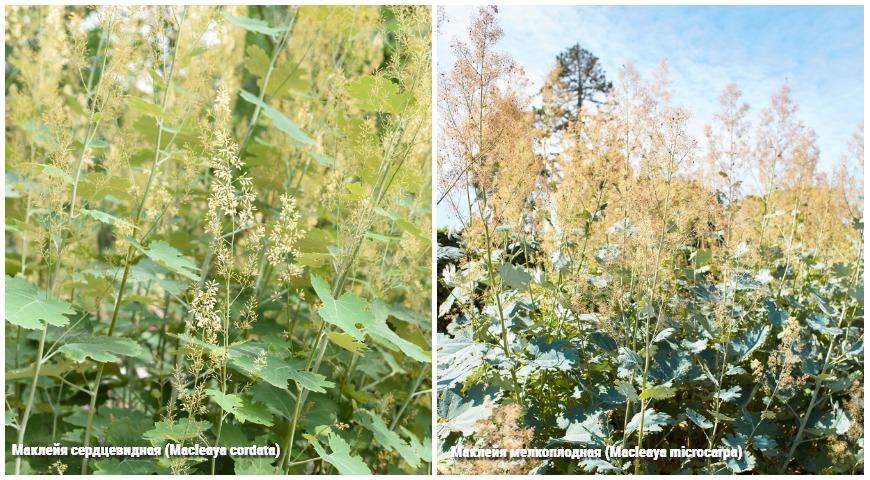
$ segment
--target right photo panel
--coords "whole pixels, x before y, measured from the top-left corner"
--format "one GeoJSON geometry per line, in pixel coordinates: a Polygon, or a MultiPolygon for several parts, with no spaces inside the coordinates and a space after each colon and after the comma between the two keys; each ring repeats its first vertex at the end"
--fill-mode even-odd
{"type": "Polygon", "coordinates": [[[864,7],[630,7],[450,6],[437,8],[436,56],[437,216],[436,463],[439,474],[862,474],[864,469],[864,227],[863,221],[864,7]]]}

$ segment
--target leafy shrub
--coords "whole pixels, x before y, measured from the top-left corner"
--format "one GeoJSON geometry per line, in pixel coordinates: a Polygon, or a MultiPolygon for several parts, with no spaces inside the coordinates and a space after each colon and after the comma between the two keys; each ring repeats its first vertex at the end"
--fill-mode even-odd
{"type": "Polygon", "coordinates": [[[9,473],[369,473],[426,473],[430,460],[430,257],[430,161],[431,99],[430,10],[424,7],[309,7],[6,7],[6,448],[9,473]],[[280,445],[281,457],[153,458],[10,457],[12,443],[34,446],[201,444],[211,446],[280,445]]]}
{"type": "Polygon", "coordinates": [[[818,152],[812,131],[798,120],[786,88],[774,95],[753,131],[738,89],[732,85],[721,95],[722,108],[708,130],[707,148],[702,150],[686,130],[687,111],[670,104],[665,69],[654,82],[646,82],[628,65],[601,107],[580,111],[564,130],[534,129],[520,86],[526,82],[508,55],[496,49],[501,33],[493,11],[481,8],[470,30],[470,43],[456,43],[455,63],[440,85],[440,196],[452,209],[458,227],[439,232],[437,364],[439,469],[455,473],[625,473],[853,473],[863,471],[863,250],[862,193],[857,182],[863,162],[863,137],[859,135],[840,169],[829,177],[816,170],[818,152]],[[528,464],[451,458],[450,448],[508,448],[521,442],[528,448],[744,448],[743,459],[548,459],[528,464]],[[503,422],[505,408],[518,409],[516,421],[494,436],[490,424],[503,422]],[[761,187],[754,191],[742,184],[753,177],[761,187]]]}

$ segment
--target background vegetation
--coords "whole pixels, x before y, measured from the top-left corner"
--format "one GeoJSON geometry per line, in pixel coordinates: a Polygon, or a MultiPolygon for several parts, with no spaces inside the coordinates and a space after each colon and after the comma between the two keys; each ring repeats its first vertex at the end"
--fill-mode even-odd
{"type": "Polygon", "coordinates": [[[6,7],[6,145],[6,468],[8,473],[426,473],[430,460],[430,292],[431,98],[430,9],[423,7],[98,7],[6,7]],[[10,457],[12,442],[30,446],[73,445],[281,445],[282,458],[150,458],[10,457]]]}
{"type": "Polygon", "coordinates": [[[628,65],[608,82],[592,54],[576,45],[559,56],[540,93],[541,105],[533,111],[522,68],[497,47],[501,34],[494,9],[481,8],[465,40],[454,43],[455,64],[441,79],[439,90],[439,200],[451,208],[460,227],[438,232],[438,414],[439,470],[451,473],[854,473],[863,471],[863,125],[836,170],[825,174],[817,169],[819,154],[813,131],[802,122],[786,86],[776,92],[754,120],[736,85],[726,88],[702,142],[687,133],[688,111],[671,103],[665,65],[648,80],[628,65]],[[454,445],[484,448],[553,447],[744,448],[743,460],[669,459],[657,461],[553,460],[451,460],[447,451],[454,445]]]}

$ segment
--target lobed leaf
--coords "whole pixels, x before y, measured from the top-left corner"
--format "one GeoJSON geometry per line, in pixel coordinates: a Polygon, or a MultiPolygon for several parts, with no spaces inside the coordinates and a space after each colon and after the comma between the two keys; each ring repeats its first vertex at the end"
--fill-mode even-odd
{"type": "Polygon", "coordinates": [[[60,327],[66,326],[69,322],[67,315],[75,314],[72,305],[65,301],[50,299],[46,293],[41,291],[34,285],[19,277],[6,276],[5,292],[6,320],[13,325],[32,330],[42,329],[45,324],[60,327]]]}
{"type": "Polygon", "coordinates": [[[89,358],[97,362],[121,362],[120,356],[134,357],[143,354],[143,349],[130,339],[116,337],[100,336],[78,336],[67,342],[57,350],[75,362],[82,362],[89,358]]]}
{"type": "Polygon", "coordinates": [[[397,349],[401,351],[406,355],[420,362],[427,363],[431,361],[431,353],[424,350],[416,344],[402,338],[393,331],[387,323],[387,319],[389,315],[389,310],[386,304],[378,298],[372,303],[374,318],[373,323],[365,329],[377,342],[393,350],[397,349]]]}
{"type": "Polygon", "coordinates": [[[404,442],[398,434],[390,429],[380,416],[368,410],[360,410],[355,415],[357,421],[373,433],[378,443],[385,448],[396,451],[408,465],[415,468],[419,466],[421,458],[418,454],[408,443],[404,442]]]}
{"type": "Polygon", "coordinates": [[[306,438],[321,458],[328,463],[336,467],[339,473],[343,475],[370,475],[371,472],[368,467],[359,456],[352,454],[350,447],[341,437],[331,431],[328,433],[327,440],[332,453],[327,453],[315,436],[308,434],[302,434],[306,438]]]}
{"type": "Polygon", "coordinates": [[[133,246],[142,252],[155,262],[173,272],[193,281],[199,281],[197,273],[199,269],[189,258],[185,257],[176,249],[163,240],[152,242],[147,249],[134,240],[130,242],[133,246]]]}
{"type": "Polygon", "coordinates": [[[337,299],[333,297],[327,284],[322,278],[312,274],[311,284],[323,304],[318,313],[323,320],[338,327],[357,341],[363,341],[365,335],[356,325],[370,326],[374,321],[373,315],[367,311],[368,303],[357,295],[350,293],[345,293],[337,299]]]}

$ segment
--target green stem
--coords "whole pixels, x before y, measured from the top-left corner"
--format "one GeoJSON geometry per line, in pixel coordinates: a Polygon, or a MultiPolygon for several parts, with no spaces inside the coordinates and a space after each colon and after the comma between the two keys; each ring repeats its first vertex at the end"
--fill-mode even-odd
{"type": "MultiPolygon", "coordinates": [[[[512,357],[509,346],[507,334],[507,328],[500,296],[500,291],[496,287],[492,258],[491,237],[490,238],[489,223],[485,217],[485,210],[487,203],[487,199],[485,189],[481,189],[482,201],[479,205],[481,219],[484,226],[485,241],[487,257],[486,260],[490,286],[491,296],[494,297],[499,316],[501,331],[501,341],[503,350],[509,362],[512,357]]],[[[511,368],[511,375],[514,386],[514,395],[515,399],[519,405],[523,405],[521,389],[516,374],[516,369],[514,365],[511,368]]]]}
{"type": "MultiPolygon", "coordinates": [[[[649,294],[649,298],[652,299],[657,288],[661,257],[667,225],[667,214],[669,206],[671,191],[672,172],[669,168],[666,184],[666,193],[663,211],[662,212],[662,224],[656,249],[655,266],[655,272],[650,287],[649,294]]],[[[647,316],[645,325],[644,358],[644,367],[642,379],[642,388],[641,393],[646,390],[648,374],[651,361],[651,346],[652,336],[658,329],[662,314],[661,309],[656,313],[657,319],[653,332],[650,332],[650,317],[647,316]]],[[[640,403],[640,414],[638,430],[638,448],[643,448],[643,441],[645,414],[645,410],[649,403],[642,401],[640,403]]],[[[635,475],[640,474],[640,462],[639,459],[635,461],[635,475]]],[[[664,303],[664,299],[662,299],[662,307],[664,303]]],[[[675,160],[672,155],[671,161],[675,160]]]]}
{"type": "MultiPolygon", "coordinates": [[[[47,336],[48,324],[45,322],[39,343],[36,364],[34,370],[34,374],[28,400],[18,428],[18,444],[23,444],[26,430],[30,415],[31,414],[37,388],[37,384],[40,371],[43,360],[42,360],[46,338],[47,336]]],[[[19,475],[21,470],[22,456],[17,456],[15,462],[15,474],[19,475]]]]}
{"type": "MultiPolygon", "coordinates": [[[[162,116],[165,111],[178,52],[179,43],[177,40],[173,50],[173,60],[167,75],[166,85],[161,106],[161,116],[158,120],[157,138],[154,157],[144,192],[137,209],[134,224],[139,225],[146,201],[152,185],[159,162],[161,149],[163,126],[162,116]]],[[[124,269],[107,335],[109,338],[113,335],[117,322],[124,293],[130,270],[133,253],[132,244],[127,250],[124,269]]],[[[95,380],[90,403],[84,438],[84,447],[88,448],[92,430],[96,407],[96,402],[105,365],[104,363],[100,363],[95,380]]],[[[187,9],[185,6],[178,28],[179,36],[187,13],[187,9]]],[[[87,474],[88,458],[83,458],[81,474],[87,474]]]]}
{"type": "MultiPolygon", "coordinates": [[[[221,386],[222,394],[226,395],[227,391],[227,366],[229,338],[230,318],[230,273],[225,276],[225,309],[223,327],[223,360],[221,366],[221,386]]],[[[215,444],[219,445],[221,437],[223,423],[226,417],[221,409],[219,413],[218,429],[217,427],[215,444]]],[[[211,474],[215,475],[216,457],[212,457],[211,462],[211,474]]],[[[229,250],[233,252],[235,235],[232,235],[230,242],[230,246],[229,250]]],[[[235,229],[235,220],[233,217],[233,232],[235,229]]]]}
{"type": "MultiPolygon", "coordinates": [[[[410,103],[411,95],[409,95],[398,117],[397,126],[388,142],[380,163],[378,177],[369,200],[370,209],[361,222],[367,221],[372,211],[380,205],[398,171],[404,163],[407,153],[400,155],[396,155],[396,147],[401,141],[407,129],[405,114],[410,103]]],[[[355,236],[350,252],[342,262],[332,286],[332,294],[335,298],[343,291],[345,282],[353,267],[364,237],[360,234],[355,236]]],[[[289,473],[290,465],[283,464],[291,458],[290,455],[300,414],[307,399],[308,390],[301,386],[285,442],[285,449],[283,457],[279,462],[279,467],[283,465],[284,470],[289,473]]],[[[325,323],[318,334],[315,349],[317,353],[315,363],[306,371],[313,372],[318,372],[328,344],[325,333],[325,323]]],[[[415,75],[415,80],[410,90],[413,91],[421,75],[415,75]]],[[[416,138],[416,130],[413,137],[416,138]]]]}
{"type": "Polygon", "coordinates": [[[265,74],[263,78],[261,90],[259,96],[259,102],[256,106],[245,136],[239,148],[240,155],[245,149],[251,137],[259,117],[261,109],[268,87],[269,81],[271,77],[280,52],[287,42],[295,24],[296,16],[295,14],[289,21],[288,25],[278,44],[275,47],[265,74]]]}
{"type": "MultiPolygon", "coordinates": [[[[93,421],[96,409],[96,403],[99,392],[101,379],[104,372],[105,363],[100,363],[94,382],[89,407],[84,439],[84,447],[87,448],[90,444],[90,438],[93,427],[93,421]]],[[[128,247],[127,256],[125,260],[125,268],[119,288],[114,309],[113,314],[107,335],[109,338],[113,335],[117,320],[124,291],[129,275],[130,267],[131,263],[130,258],[132,254],[132,247],[128,247]]],[[[82,475],[86,475],[88,459],[85,457],[82,461],[82,475]]]]}
{"type": "MultiPolygon", "coordinates": [[[[801,443],[804,431],[810,417],[817,403],[818,396],[822,386],[823,379],[829,366],[830,359],[836,342],[836,334],[831,339],[824,359],[820,373],[815,379],[814,388],[809,403],[805,412],[801,419],[797,433],[789,449],[787,456],[780,469],[779,473],[783,474],[787,468],[793,457],[797,447],[801,443]]],[[[859,251],[855,273],[850,283],[850,287],[854,285],[857,280],[858,274],[861,270],[861,257],[863,254],[863,244],[859,251]]],[[[844,304],[838,323],[838,328],[841,328],[848,309],[844,304]]]]}
{"type": "Polygon", "coordinates": [[[354,371],[360,355],[358,352],[354,352],[349,366],[340,384],[338,398],[341,399],[345,385],[349,380],[353,372],[354,371]]]}
{"type": "MultiPolygon", "coordinates": [[[[44,326],[38,347],[38,354],[28,399],[18,429],[18,437],[19,443],[23,443],[27,425],[32,411],[41,366],[44,361],[43,357],[48,327],[47,322],[44,326]]],[[[96,124],[93,125],[93,134],[91,124],[89,122],[88,133],[78,164],[76,178],[74,183],[70,205],[70,218],[73,217],[77,186],[84,154],[96,131],[96,124]]],[[[55,268],[50,280],[49,294],[53,292],[60,266],[60,259],[63,242],[62,237],[58,249],[58,256],[55,268]]],[[[22,459],[17,457],[15,463],[15,474],[20,474],[22,459]]],[[[105,38],[110,38],[114,22],[114,12],[109,26],[108,33],[105,38]]],[[[96,57],[91,72],[92,80],[96,65],[96,57]]],[[[104,53],[103,68],[105,70],[106,56],[104,53]]],[[[91,114],[95,109],[95,103],[92,103],[91,114]]],[[[101,36],[100,47],[104,44],[101,36]]],[[[91,81],[89,79],[89,95],[91,81]]],[[[102,81],[98,84],[102,86],[102,81]]]]}
{"type": "Polygon", "coordinates": [[[415,392],[422,382],[424,377],[427,372],[426,368],[421,368],[417,377],[409,390],[408,395],[394,417],[390,425],[390,430],[394,430],[398,424],[404,412],[412,400],[415,392]]]}

